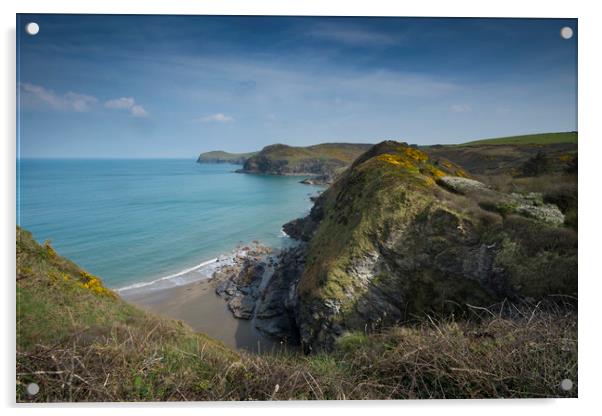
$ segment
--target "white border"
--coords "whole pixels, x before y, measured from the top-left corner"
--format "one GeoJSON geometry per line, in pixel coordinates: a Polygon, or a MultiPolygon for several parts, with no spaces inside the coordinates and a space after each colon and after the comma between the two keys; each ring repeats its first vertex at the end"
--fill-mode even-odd
{"type": "MultiPolygon", "coordinates": [[[[595,400],[601,395],[600,332],[599,309],[601,290],[597,245],[602,234],[600,229],[601,207],[597,202],[601,187],[599,165],[602,158],[600,119],[600,76],[602,69],[599,44],[602,39],[602,22],[593,1],[557,1],[527,2],[523,0],[509,0],[494,2],[466,0],[442,1],[427,0],[404,2],[374,0],[366,1],[350,0],[330,1],[292,0],[288,1],[266,0],[166,0],[159,1],[125,0],[89,0],[78,2],[63,0],[4,0],[0,2],[2,27],[2,107],[0,124],[4,130],[2,146],[2,201],[0,263],[3,267],[2,282],[4,338],[1,343],[2,359],[0,392],[3,406],[13,407],[9,413],[15,412],[14,397],[14,274],[15,170],[15,13],[98,13],[143,14],[228,14],[410,16],[536,17],[579,17],[579,108],[580,186],[579,279],[580,283],[579,352],[579,399],[566,400],[462,401],[353,402],[333,403],[316,402],[231,404],[217,403],[176,404],[178,414],[199,414],[199,410],[213,414],[229,414],[234,411],[249,414],[295,414],[344,412],[363,415],[373,407],[385,413],[398,414],[402,411],[465,416],[471,414],[506,415],[520,410],[531,413],[562,414],[591,411],[600,405],[595,400]]],[[[164,414],[170,405],[111,405],[99,407],[92,405],[47,406],[41,409],[28,407],[25,412],[45,411],[51,414],[104,414],[106,407],[112,413],[124,414],[139,411],[149,414],[164,414]]]]}

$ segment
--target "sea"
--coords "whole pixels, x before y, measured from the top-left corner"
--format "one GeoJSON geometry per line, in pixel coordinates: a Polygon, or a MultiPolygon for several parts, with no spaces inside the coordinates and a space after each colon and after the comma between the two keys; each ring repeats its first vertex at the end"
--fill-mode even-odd
{"type": "Polygon", "coordinates": [[[187,159],[113,159],[109,160],[89,159],[20,159],[17,163],[17,224],[32,232],[38,242],[49,241],[58,253],[70,259],[92,274],[101,277],[105,285],[120,292],[162,289],[209,278],[217,266],[226,262],[254,241],[278,249],[294,243],[281,229],[284,223],[307,214],[311,207],[310,196],[318,194],[323,188],[299,183],[301,178],[234,173],[241,166],[228,164],[199,164],[187,159]]]}

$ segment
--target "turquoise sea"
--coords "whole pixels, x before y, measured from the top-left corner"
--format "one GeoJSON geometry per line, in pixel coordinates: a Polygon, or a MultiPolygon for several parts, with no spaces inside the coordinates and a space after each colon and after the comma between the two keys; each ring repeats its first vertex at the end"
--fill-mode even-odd
{"type": "Polygon", "coordinates": [[[50,240],[57,251],[77,263],[91,273],[100,276],[108,286],[114,289],[169,286],[209,277],[214,264],[224,261],[239,246],[257,240],[277,248],[290,242],[281,229],[282,224],[307,213],[311,207],[309,196],[317,193],[321,188],[298,183],[301,178],[240,174],[232,172],[240,166],[225,164],[198,164],[190,160],[51,160],[25,159],[17,162],[17,223],[32,232],[38,242],[50,240]]]}

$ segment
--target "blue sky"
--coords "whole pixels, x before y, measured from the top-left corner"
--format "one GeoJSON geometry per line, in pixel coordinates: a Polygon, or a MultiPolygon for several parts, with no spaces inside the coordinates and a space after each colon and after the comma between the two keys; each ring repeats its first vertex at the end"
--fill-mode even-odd
{"type": "Polygon", "coordinates": [[[421,144],[456,143],[474,139],[528,133],[577,130],[576,118],[577,70],[577,36],[567,41],[560,36],[560,28],[570,26],[577,33],[576,19],[455,19],[184,16],[17,15],[20,157],[96,157],[100,158],[195,157],[199,152],[218,149],[236,152],[252,151],[273,143],[306,145],[329,141],[370,142],[391,138],[421,144]],[[30,20],[39,23],[40,33],[29,37],[23,29],[30,20]]]}

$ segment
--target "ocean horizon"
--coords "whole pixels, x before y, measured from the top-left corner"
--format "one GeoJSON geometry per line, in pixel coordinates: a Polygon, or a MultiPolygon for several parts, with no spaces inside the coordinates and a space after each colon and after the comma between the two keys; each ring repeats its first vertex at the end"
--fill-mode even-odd
{"type": "Polygon", "coordinates": [[[17,160],[17,224],[31,231],[39,243],[49,240],[58,253],[71,259],[89,272],[102,278],[106,285],[116,290],[162,287],[184,284],[209,277],[216,266],[230,257],[239,249],[256,240],[273,248],[280,248],[291,243],[282,230],[282,224],[308,213],[312,204],[309,198],[322,188],[298,183],[301,178],[242,174],[233,172],[241,166],[229,164],[197,164],[194,159],[150,158],[146,159],[70,158],[52,159],[22,158],[17,160]]]}

